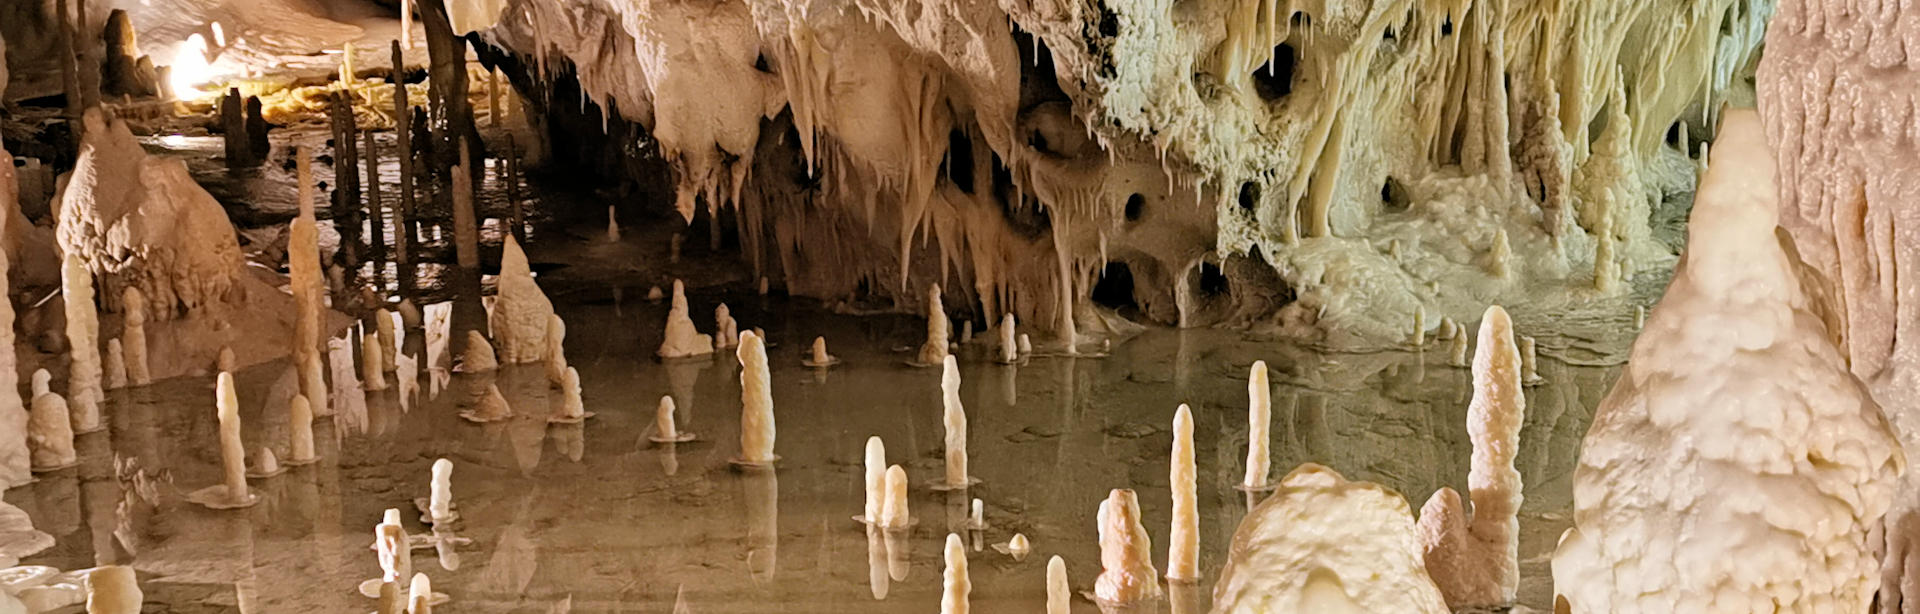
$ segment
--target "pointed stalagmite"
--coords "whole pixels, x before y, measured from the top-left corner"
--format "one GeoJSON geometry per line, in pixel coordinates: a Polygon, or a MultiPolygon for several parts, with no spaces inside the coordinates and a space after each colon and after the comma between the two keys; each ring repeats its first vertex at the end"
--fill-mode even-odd
{"type": "Polygon", "coordinates": [[[284,464],[293,465],[301,465],[311,463],[317,460],[314,443],[312,427],[313,413],[309,402],[304,395],[295,394],[289,402],[288,408],[289,416],[289,454],[284,464]]]}
{"type": "Polygon", "coordinates": [[[879,522],[883,528],[890,530],[899,530],[908,528],[911,524],[910,506],[908,496],[908,478],[903,468],[898,464],[887,467],[884,480],[885,494],[879,522]]]}
{"type": "Polygon", "coordinates": [[[1160,595],[1157,572],[1152,565],[1150,539],[1141,522],[1137,495],[1131,489],[1114,489],[1100,507],[1098,517],[1102,572],[1095,582],[1095,597],[1110,604],[1129,604],[1154,599],[1160,595]]]}
{"type": "Polygon", "coordinates": [[[1457,330],[1456,334],[1450,339],[1449,365],[1456,367],[1469,367],[1469,344],[1467,331],[1463,327],[1457,330]]]}
{"type": "Polygon", "coordinates": [[[383,308],[376,311],[375,316],[375,331],[377,335],[380,349],[382,350],[381,363],[384,371],[393,372],[397,369],[398,339],[395,324],[395,313],[383,308]]]}
{"type": "MultiPolygon", "coordinates": [[[[767,360],[763,340],[757,335],[750,332],[741,335],[737,358],[741,366],[740,380],[742,388],[741,454],[735,462],[748,465],[769,465],[779,458],[774,453],[776,432],[774,411],[767,360]]],[[[677,303],[680,294],[676,292],[677,303]]]]}
{"type": "Polygon", "coordinates": [[[812,368],[825,368],[837,364],[840,360],[828,353],[824,337],[817,336],[813,342],[809,356],[803,360],[803,365],[812,368]]]}
{"type": "Polygon", "coordinates": [[[1498,228],[1496,232],[1490,248],[1488,258],[1489,262],[1488,267],[1490,275],[1498,279],[1508,279],[1511,275],[1510,261],[1512,257],[1512,251],[1507,232],[1504,228],[1498,228]]]}
{"type": "Polygon", "coordinates": [[[92,274],[85,261],[72,253],[65,257],[62,269],[62,284],[67,320],[66,329],[70,355],[68,389],[70,416],[75,434],[86,434],[103,429],[100,404],[102,400],[100,355],[98,347],[98,325],[94,297],[92,274]]]}
{"type": "Polygon", "coordinates": [[[85,605],[87,614],[140,614],[145,596],[140,588],[133,568],[125,565],[108,565],[96,568],[86,575],[87,596],[85,605]]]}
{"type": "Polygon", "coordinates": [[[517,241],[509,233],[503,241],[497,296],[491,312],[492,332],[499,361],[503,364],[519,364],[543,361],[549,345],[545,338],[549,318],[554,312],[551,303],[534,279],[527,256],[517,241]]]}
{"type": "MultiPolygon", "coordinates": [[[[14,313],[7,282],[10,265],[4,249],[0,249],[0,491],[32,481],[31,415],[20,397],[18,387],[18,360],[15,353],[14,313]]],[[[0,199],[10,199],[13,195],[0,188],[0,199]]],[[[4,148],[0,148],[0,157],[7,156],[4,148]]],[[[0,58],[0,64],[4,64],[4,58],[0,58]]]]}
{"type": "Polygon", "coordinates": [[[107,390],[118,390],[127,386],[127,377],[123,346],[118,338],[108,339],[107,348],[104,356],[105,386],[107,390]]]}
{"type": "Polygon", "coordinates": [[[378,333],[368,333],[363,336],[362,351],[362,376],[364,389],[370,391],[379,391],[386,390],[388,386],[385,380],[384,353],[378,333]]]}
{"type": "Polygon", "coordinates": [[[606,237],[609,242],[618,243],[621,239],[621,232],[618,223],[616,210],[614,206],[609,205],[607,209],[607,224],[606,237]]]}
{"type": "Polygon", "coordinates": [[[927,296],[927,336],[917,355],[917,363],[924,366],[941,365],[949,353],[949,321],[944,311],[941,291],[938,285],[930,286],[927,296]]]}
{"type": "Polygon", "coordinates": [[[1424,307],[1416,306],[1414,314],[1413,325],[1414,329],[1410,338],[1411,345],[1417,348],[1423,347],[1426,341],[1426,320],[1424,307]]]}
{"type": "Polygon", "coordinates": [[[1030,541],[1024,534],[1017,533],[1010,538],[1006,548],[1007,553],[1017,561],[1022,561],[1030,553],[1032,549],[1030,541]]]}
{"type": "Polygon", "coordinates": [[[1018,362],[1020,354],[1018,347],[1016,324],[1015,317],[1011,312],[1003,315],[999,331],[999,352],[998,362],[1005,364],[1012,364],[1018,362]]]}
{"type": "Polygon", "coordinates": [[[886,495],[885,487],[886,475],[885,450],[883,441],[876,435],[867,440],[864,456],[864,472],[866,497],[863,518],[867,523],[878,523],[884,507],[886,495]]]}
{"type": "Polygon", "coordinates": [[[35,471],[49,471],[70,467],[78,461],[74,446],[74,435],[66,400],[49,390],[50,374],[44,369],[39,369],[32,376],[32,409],[27,429],[31,452],[31,468],[35,471]]]}
{"type": "Polygon", "coordinates": [[[1070,614],[1070,588],[1065,563],[1062,557],[1055,555],[1049,559],[1047,567],[1047,614],[1070,614]]]}
{"type": "Polygon", "coordinates": [[[283,473],[283,468],[271,447],[262,446],[257,449],[247,473],[248,477],[257,478],[271,477],[283,473]]]}
{"type": "Polygon", "coordinates": [[[554,314],[548,317],[545,337],[547,345],[546,360],[546,373],[549,383],[556,386],[561,385],[564,381],[569,367],[564,354],[564,341],[566,330],[564,322],[558,315],[554,314]]]}
{"type": "Polygon", "coordinates": [[[1167,577],[1174,581],[1192,582],[1198,580],[1198,541],[1199,521],[1197,507],[1195,455],[1193,444],[1193,419],[1191,411],[1185,403],[1177,409],[1173,425],[1174,439],[1170,472],[1170,483],[1172,491],[1172,528],[1170,533],[1167,577]]]}
{"type": "Polygon", "coordinates": [[[1510,604],[1516,596],[1519,576],[1517,564],[1518,514],[1522,499],[1521,477],[1513,465],[1525,408],[1520,371],[1520,357],[1506,312],[1498,305],[1487,309],[1479,329],[1478,350],[1473,363],[1473,398],[1469,405],[1467,425],[1473,449],[1469,478],[1472,513],[1470,521],[1457,492],[1445,487],[1434,493],[1420,512],[1419,529],[1426,548],[1425,566],[1451,608],[1510,604]]]}
{"type": "Polygon", "coordinates": [[[722,303],[715,308],[715,316],[716,326],[714,336],[715,349],[732,349],[737,342],[739,332],[737,323],[731,315],[730,310],[726,304],[722,303]]]}
{"type": "Polygon", "coordinates": [[[579,375],[576,369],[569,367],[566,371],[561,385],[562,399],[562,411],[548,421],[559,423],[578,423],[590,416],[584,409],[579,375]]]}
{"type": "Polygon", "coordinates": [[[677,279],[673,283],[672,305],[666,321],[664,339],[657,355],[664,358],[678,358],[707,355],[713,352],[714,345],[710,336],[698,333],[690,317],[683,283],[677,279]]]}
{"type": "Polygon", "coordinates": [[[955,359],[951,354],[943,357],[943,373],[941,385],[943,404],[943,422],[945,430],[945,482],[939,486],[950,489],[962,489],[971,485],[967,449],[967,418],[959,396],[960,377],[955,359]]]}
{"type": "Polygon", "coordinates": [[[675,414],[677,409],[672,397],[668,395],[663,395],[656,409],[655,429],[653,434],[649,436],[649,440],[658,443],[668,443],[692,441],[695,437],[695,433],[678,430],[675,414]]]}
{"type": "Polygon", "coordinates": [[[1262,489],[1269,485],[1270,460],[1269,455],[1269,432],[1271,420],[1271,392],[1266,362],[1256,360],[1250,369],[1248,386],[1249,402],[1249,439],[1245,473],[1241,487],[1248,489],[1262,489]]]}
{"type": "Polygon", "coordinates": [[[460,371],[467,373],[478,373],[496,370],[499,366],[492,346],[478,330],[469,330],[467,344],[461,360],[460,371]]]}
{"type": "Polygon", "coordinates": [[[1536,340],[1529,336],[1521,336],[1519,345],[1520,351],[1522,384],[1530,386],[1537,385],[1545,381],[1538,373],[1536,340]]]}
{"type": "MultiPolygon", "coordinates": [[[[324,310],[322,302],[324,278],[319,254],[317,222],[314,207],[314,188],[311,172],[312,153],[307,144],[297,147],[296,159],[298,198],[298,215],[289,225],[287,254],[290,286],[296,309],[294,338],[292,342],[292,360],[300,374],[300,392],[307,397],[315,416],[332,416],[320,353],[324,310]]],[[[145,385],[140,376],[144,370],[144,340],[137,340],[130,330],[127,334],[129,369],[136,385],[145,385]]]]}
{"type": "Polygon", "coordinates": [[[216,403],[218,411],[220,452],[223,470],[223,482],[194,492],[188,496],[189,500],[214,509],[228,509],[252,506],[259,498],[250,492],[246,480],[246,465],[238,401],[231,372],[221,372],[216,379],[216,403]]]}
{"type": "Polygon", "coordinates": [[[970,610],[970,596],[971,586],[964,546],[959,535],[950,533],[946,539],[944,553],[945,568],[943,574],[943,592],[941,602],[941,614],[967,614],[970,610]]]}

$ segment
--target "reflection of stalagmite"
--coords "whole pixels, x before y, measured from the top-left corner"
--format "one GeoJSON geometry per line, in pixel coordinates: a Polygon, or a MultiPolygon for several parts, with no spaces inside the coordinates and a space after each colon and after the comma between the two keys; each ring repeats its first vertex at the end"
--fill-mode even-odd
{"type": "Polygon", "coordinates": [[[777,566],[778,527],[778,482],[776,472],[770,467],[754,467],[746,469],[742,479],[742,485],[745,491],[747,529],[746,542],[747,549],[746,558],[750,576],[758,583],[772,580],[777,566]]]}
{"type": "Polygon", "coordinates": [[[33,392],[32,409],[28,426],[28,441],[31,445],[31,466],[34,471],[51,471],[73,466],[77,461],[72,427],[67,401],[49,390],[50,374],[43,368],[33,374],[31,383],[33,392]]]}
{"type": "Polygon", "coordinates": [[[1241,483],[1242,488],[1256,489],[1268,486],[1270,469],[1269,446],[1269,432],[1271,420],[1271,389],[1269,385],[1267,365],[1264,361],[1255,361],[1250,369],[1248,386],[1249,402],[1249,441],[1245,476],[1241,483]]]}
{"type": "Polygon", "coordinates": [[[970,599],[971,585],[965,551],[961,538],[956,534],[949,533],[945,542],[944,555],[943,589],[941,603],[941,614],[967,614],[970,610],[970,599]]]}
{"type": "Polygon", "coordinates": [[[1185,403],[1177,408],[1173,426],[1174,439],[1170,472],[1170,483],[1172,491],[1172,528],[1170,534],[1167,577],[1171,580],[1192,582],[1198,579],[1198,523],[1195,457],[1193,445],[1193,420],[1191,411],[1185,403]]]}
{"type": "Polygon", "coordinates": [[[459,415],[472,422],[483,423],[500,421],[513,417],[514,412],[496,384],[487,382],[485,390],[481,391],[478,397],[472,399],[473,406],[459,415]]]}
{"type": "Polygon", "coordinates": [[[104,359],[105,389],[110,390],[118,390],[126,387],[128,383],[125,359],[123,346],[119,338],[108,339],[104,359]]]}
{"type": "Polygon", "coordinates": [[[779,458],[774,454],[776,427],[768,367],[764,344],[758,335],[749,332],[742,334],[737,357],[742,368],[740,379],[742,388],[741,455],[736,462],[749,465],[768,465],[779,458]]]}
{"type": "Polygon", "coordinates": [[[1880,584],[1877,554],[1871,546],[1906,460],[1882,411],[1855,378],[1822,319],[1822,302],[1804,282],[1793,243],[1780,229],[1773,158],[1753,111],[1728,111],[1692,209],[1685,254],[1614,387],[1595,409],[1574,476],[1574,527],[1562,536],[1552,561],[1554,588],[1573,612],[1727,610],[1862,612],[1894,587],[1880,584]]]}
{"type": "Polygon", "coordinates": [[[885,546],[883,530],[876,525],[868,525],[866,529],[867,540],[870,590],[875,600],[884,600],[889,592],[890,585],[889,578],[887,552],[885,546]]]}
{"type": "Polygon", "coordinates": [[[466,373],[479,373],[492,371],[498,368],[499,364],[492,346],[478,330],[469,330],[467,333],[468,339],[459,370],[466,373]]]}
{"type": "Polygon", "coordinates": [[[1161,594],[1157,572],[1152,565],[1150,540],[1141,520],[1137,495],[1131,489],[1114,489],[1100,507],[1097,519],[1103,572],[1096,580],[1095,597],[1110,604],[1129,604],[1155,599],[1161,594]]]}
{"type": "Polygon", "coordinates": [[[1281,480],[1278,490],[1255,509],[1234,533],[1229,558],[1214,589],[1214,612],[1221,614],[1259,614],[1269,612],[1390,612],[1420,614],[1445,614],[1450,611],[1421,563],[1421,546],[1408,505],[1403,497],[1377,484],[1347,481],[1335,471],[1312,463],[1300,466],[1281,480]]]}
{"type": "Polygon", "coordinates": [[[1500,306],[1490,306],[1482,319],[1473,366],[1473,397],[1468,409],[1467,427],[1474,448],[1469,476],[1471,519],[1453,488],[1438,489],[1421,510],[1419,522],[1427,569],[1451,607],[1496,606],[1512,603],[1518,587],[1518,512],[1523,498],[1521,478],[1513,463],[1525,411],[1518,352],[1507,313],[1500,306]]]}
{"type": "Polygon", "coordinates": [[[941,384],[943,403],[943,422],[945,429],[945,483],[936,486],[951,489],[967,488],[971,483],[967,450],[967,418],[959,396],[960,378],[954,356],[948,355],[943,358],[943,375],[941,384]]]}
{"type": "Polygon", "coordinates": [[[64,260],[62,271],[62,284],[67,320],[66,330],[70,356],[68,388],[68,400],[71,411],[70,416],[75,434],[86,434],[103,429],[100,404],[102,400],[100,355],[97,343],[98,335],[98,321],[93,299],[94,295],[92,275],[85,261],[75,254],[68,254],[64,260]]]}
{"type": "Polygon", "coordinates": [[[677,279],[673,283],[672,302],[665,326],[664,340],[657,354],[664,358],[679,358],[712,354],[715,344],[710,336],[698,333],[690,317],[683,282],[677,279]]]}
{"type": "Polygon", "coordinates": [[[918,351],[916,362],[923,366],[941,365],[947,357],[949,350],[949,332],[950,324],[943,308],[941,290],[937,284],[929,288],[927,295],[927,333],[925,341],[918,351]]]}

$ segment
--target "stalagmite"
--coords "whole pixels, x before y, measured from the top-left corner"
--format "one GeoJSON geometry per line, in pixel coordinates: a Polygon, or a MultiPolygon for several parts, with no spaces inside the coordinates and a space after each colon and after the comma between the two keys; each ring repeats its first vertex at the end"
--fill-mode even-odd
{"type": "Polygon", "coordinates": [[[880,517],[880,525],[889,531],[906,529],[912,524],[908,494],[908,478],[903,468],[897,464],[887,467],[884,481],[885,495],[880,517]]]}
{"type": "Polygon", "coordinates": [[[1156,599],[1161,593],[1157,573],[1152,564],[1150,538],[1141,522],[1139,505],[1135,491],[1128,489],[1114,489],[1100,507],[1097,520],[1103,572],[1096,579],[1094,595],[1103,603],[1117,605],[1136,603],[1156,599]]]}
{"type": "Polygon", "coordinates": [[[941,384],[943,407],[945,477],[944,483],[934,485],[936,489],[964,489],[975,483],[970,476],[967,449],[967,418],[959,394],[960,378],[955,357],[947,355],[942,359],[943,371],[941,384]]]}
{"type": "Polygon", "coordinates": [[[1348,481],[1331,469],[1311,463],[1298,467],[1281,480],[1277,491],[1257,506],[1234,533],[1228,559],[1213,590],[1213,612],[1220,614],[1256,614],[1290,612],[1445,614],[1450,612],[1421,561],[1422,548],[1408,504],[1399,494],[1377,484],[1348,481]]]}
{"type": "Polygon", "coordinates": [[[444,524],[455,520],[451,490],[451,477],[453,466],[450,460],[443,458],[435,460],[431,468],[430,495],[428,510],[428,517],[434,524],[444,524]]]}
{"type": "Polygon", "coordinates": [[[1010,555],[1016,562],[1021,561],[1031,553],[1032,549],[1030,541],[1024,534],[1016,533],[1009,540],[1005,547],[1006,553],[1010,555]]]}
{"type": "Polygon", "coordinates": [[[714,345],[710,336],[698,333],[690,317],[683,282],[677,279],[673,283],[672,304],[666,322],[663,342],[657,353],[661,358],[681,358],[711,354],[714,350],[714,345]]]}
{"type": "Polygon", "coordinates": [[[118,338],[108,339],[107,350],[104,357],[106,385],[106,389],[111,390],[121,389],[127,387],[127,377],[123,346],[118,338]]]}
{"type": "Polygon", "coordinates": [[[970,598],[971,587],[964,547],[960,535],[949,533],[945,543],[944,554],[945,568],[943,574],[943,590],[941,602],[941,614],[967,614],[970,610],[970,598]]]}
{"type": "Polygon", "coordinates": [[[304,395],[295,394],[288,403],[289,423],[289,455],[283,464],[292,465],[304,465],[318,460],[315,450],[312,427],[313,413],[309,402],[304,395]]]}
{"type": "Polygon", "coordinates": [[[872,436],[867,441],[864,453],[864,477],[866,497],[862,521],[871,524],[877,524],[881,518],[886,496],[885,484],[886,480],[886,468],[884,443],[879,436],[872,436]]]}
{"type": "Polygon", "coordinates": [[[27,429],[31,452],[31,469],[36,472],[52,471],[70,467],[77,463],[73,432],[67,402],[63,398],[49,390],[50,374],[44,369],[39,369],[32,376],[32,408],[27,429]]]}
{"type": "Polygon", "coordinates": [[[1616,239],[1613,233],[1612,217],[1607,208],[1603,207],[1595,231],[1596,245],[1594,257],[1594,289],[1602,294],[1611,294],[1616,292],[1621,283],[1621,268],[1616,258],[1616,239]]]}
{"type": "Polygon", "coordinates": [[[564,383],[569,366],[564,354],[564,342],[566,331],[565,324],[558,314],[548,316],[545,337],[547,345],[546,358],[546,373],[548,381],[552,385],[558,386],[564,383]]]}
{"type": "Polygon", "coordinates": [[[1464,328],[1458,329],[1450,341],[1449,358],[1449,365],[1455,367],[1469,367],[1469,347],[1468,336],[1464,328]]]}
{"type": "Polygon", "coordinates": [[[768,278],[763,276],[758,279],[757,284],[757,294],[761,296],[765,296],[769,294],[770,288],[770,283],[768,278]]]}
{"type": "Polygon", "coordinates": [[[576,369],[569,367],[566,371],[561,385],[562,399],[562,409],[560,413],[550,418],[549,423],[578,423],[593,415],[585,410],[582,397],[579,375],[576,369]]]}
{"type": "Polygon", "coordinates": [[[1505,228],[1497,228],[1489,251],[1488,260],[1489,275],[1497,279],[1507,279],[1511,278],[1510,263],[1512,256],[1512,250],[1505,228]]]}
{"type": "Polygon", "coordinates": [[[971,344],[973,337],[973,322],[969,320],[962,321],[962,329],[960,338],[958,343],[962,345],[971,344]]]}
{"type": "Polygon", "coordinates": [[[730,310],[726,304],[722,303],[715,308],[715,318],[716,326],[714,336],[715,350],[730,349],[735,347],[739,335],[738,324],[730,314],[730,310]]]}
{"type": "MultiPolygon", "coordinates": [[[[320,259],[311,167],[313,155],[307,144],[297,147],[296,162],[298,197],[298,214],[289,225],[287,254],[290,286],[296,308],[295,333],[292,342],[292,360],[300,374],[300,392],[307,397],[316,416],[332,415],[320,355],[323,320],[322,264],[320,259]]],[[[126,334],[130,373],[136,385],[145,385],[141,377],[144,372],[145,342],[130,330],[126,334]]],[[[134,304],[130,287],[128,305],[134,304]]]]}
{"type": "Polygon", "coordinates": [[[658,443],[672,443],[693,441],[696,436],[694,432],[678,430],[675,416],[676,406],[671,395],[663,395],[657,407],[654,433],[649,436],[649,440],[658,443]]]}
{"type": "Polygon", "coordinates": [[[776,433],[774,410],[767,359],[763,340],[754,333],[742,333],[736,356],[741,366],[740,380],[742,389],[741,454],[733,461],[738,464],[753,466],[770,465],[779,458],[774,452],[776,433]]]}
{"type": "MultiPolygon", "coordinates": [[[[32,415],[20,397],[18,386],[19,363],[15,349],[14,314],[8,277],[11,266],[6,250],[0,248],[0,491],[34,481],[31,472],[33,466],[32,415]]],[[[16,206],[12,185],[0,185],[0,198],[10,207],[16,206]]],[[[0,182],[7,182],[13,179],[10,167],[0,168],[0,182]]],[[[4,41],[0,41],[0,65],[5,64],[4,41]]],[[[0,145],[0,158],[11,157],[0,145]]],[[[4,79],[6,71],[0,68],[0,79],[4,79]]],[[[61,422],[66,423],[71,418],[60,416],[61,422]]]]}
{"type": "Polygon", "coordinates": [[[1017,334],[1015,317],[1012,313],[1008,313],[1003,316],[998,332],[999,340],[999,351],[998,362],[1002,364],[1013,364],[1019,361],[1020,354],[1018,346],[1017,334]]]}
{"type": "Polygon", "coordinates": [[[927,339],[920,348],[916,358],[916,364],[923,366],[941,365],[948,356],[949,348],[948,336],[950,324],[944,311],[939,285],[933,285],[929,290],[927,296],[927,339]]]}
{"type": "Polygon", "coordinates": [[[1646,315],[1646,310],[1645,306],[1635,304],[1633,314],[1633,325],[1636,330],[1643,329],[1645,325],[1646,315]]]}
{"type": "Polygon", "coordinates": [[[485,390],[476,398],[472,399],[472,407],[460,413],[461,417],[471,422],[482,423],[496,422],[512,418],[515,414],[496,383],[488,383],[485,390]]]}
{"type": "Polygon", "coordinates": [[[245,454],[242,440],[238,401],[231,373],[223,372],[218,375],[216,386],[219,427],[219,441],[224,477],[223,483],[207,487],[189,494],[189,500],[214,509],[225,509],[249,507],[258,502],[259,497],[249,491],[246,479],[245,454]]]}
{"type": "Polygon", "coordinates": [[[74,433],[81,434],[96,432],[105,428],[101,418],[101,369],[98,342],[98,322],[93,298],[92,275],[85,261],[72,253],[65,257],[62,269],[62,284],[67,320],[66,331],[70,355],[68,389],[68,397],[74,433]]]}
{"type": "Polygon", "coordinates": [[[1460,334],[1458,324],[1455,320],[1448,316],[1443,316],[1436,337],[1441,340],[1450,341],[1460,334]]]}
{"type": "Polygon", "coordinates": [[[138,584],[134,568],[124,565],[107,565],[96,568],[86,575],[87,592],[86,614],[140,614],[145,596],[138,584]]]}
{"type": "Polygon", "coordinates": [[[496,370],[499,366],[492,346],[480,331],[474,330],[469,330],[467,344],[461,360],[460,371],[466,373],[482,373],[496,370]]]}
{"type": "Polygon", "coordinates": [[[1177,582],[1194,582],[1198,580],[1198,543],[1199,521],[1197,507],[1195,453],[1193,445],[1193,419],[1191,411],[1185,403],[1177,408],[1173,426],[1174,439],[1170,472],[1170,483],[1172,491],[1172,528],[1170,533],[1167,578],[1177,582]]]}
{"type": "Polygon", "coordinates": [[[215,367],[217,372],[238,372],[237,360],[230,346],[222,346],[216,357],[215,367]]]}
{"type": "Polygon", "coordinates": [[[606,237],[609,242],[617,243],[621,241],[621,234],[617,219],[616,208],[610,204],[607,208],[607,224],[606,237]]]}
{"type": "Polygon", "coordinates": [[[306,362],[305,367],[300,375],[302,389],[311,386],[320,395],[316,398],[309,395],[309,400],[315,416],[329,416],[333,414],[331,406],[326,403],[330,393],[326,385],[323,373],[323,361],[317,348],[306,362]]]}
{"type": "Polygon", "coordinates": [[[1029,335],[1025,333],[1019,334],[1018,343],[1019,353],[1023,356],[1031,355],[1033,351],[1029,335]]]}
{"type": "Polygon", "coordinates": [[[1424,307],[1416,306],[1414,314],[1413,326],[1413,330],[1410,336],[1410,344],[1416,348],[1420,348],[1424,346],[1426,342],[1426,315],[1424,307]]]}
{"type": "Polygon", "coordinates": [[[408,607],[407,614],[430,614],[432,597],[431,582],[424,573],[415,573],[410,583],[408,595],[408,607]]]}
{"type": "Polygon", "coordinates": [[[658,285],[650,287],[645,299],[651,302],[655,302],[665,299],[665,294],[658,285]]]}
{"type": "Polygon", "coordinates": [[[414,356],[404,353],[396,354],[397,365],[395,370],[397,394],[403,412],[409,412],[419,392],[419,374],[418,361],[414,356]]]}
{"type": "Polygon", "coordinates": [[[1255,361],[1250,369],[1248,386],[1249,402],[1249,437],[1245,476],[1240,485],[1244,490],[1262,490],[1269,487],[1270,460],[1269,456],[1271,412],[1271,389],[1269,383],[1267,364],[1263,361],[1255,361]]]}
{"type": "Polygon", "coordinates": [[[1047,614],[1070,614],[1070,589],[1064,560],[1060,556],[1056,555],[1049,559],[1047,567],[1047,614]]]}
{"type": "Polygon", "coordinates": [[[362,376],[364,389],[370,391],[382,391],[388,388],[384,374],[384,351],[377,333],[368,333],[363,336],[362,351],[362,376]]]}
{"type": "Polygon", "coordinates": [[[396,315],[383,307],[375,312],[375,330],[382,353],[381,362],[384,371],[392,372],[397,369],[397,356],[399,352],[399,339],[395,324],[396,315]]]}
{"type": "Polygon", "coordinates": [[[503,364],[521,364],[545,360],[548,344],[545,338],[549,317],[554,315],[552,303],[535,282],[527,257],[517,241],[509,235],[503,241],[497,296],[491,312],[492,332],[499,361],[503,364]]]}
{"type": "Polygon", "coordinates": [[[1539,385],[1545,381],[1538,372],[1536,339],[1529,336],[1520,336],[1519,348],[1521,361],[1521,376],[1523,385],[1530,386],[1539,385]]]}
{"type": "Polygon", "coordinates": [[[824,337],[817,336],[813,342],[809,356],[803,359],[803,366],[814,368],[826,368],[837,364],[841,361],[828,353],[824,337]]]}
{"type": "Polygon", "coordinates": [[[383,516],[383,521],[374,528],[374,545],[381,570],[381,576],[361,583],[360,592],[365,596],[378,598],[384,592],[386,587],[397,587],[398,583],[413,575],[410,538],[399,521],[399,509],[389,508],[383,516]]]}
{"type": "Polygon", "coordinates": [[[1513,464],[1525,411],[1520,372],[1520,356],[1506,311],[1497,305],[1488,308],[1481,322],[1473,368],[1473,397],[1468,409],[1467,427],[1473,447],[1469,481],[1472,512],[1470,521],[1457,492],[1446,486],[1435,492],[1421,511],[1418,524],[1425,549],[1425,566],[1450,607],[1504,606],[1514,600],[1518,584],[1518,513],[1523,498],[1521,478],[1513,464]]]}
{"type": "Polygon", "coordinates": [[[253,461],[247,472],[247,478],[264,478],[276,476],[284,473],[285,469],[277,458],[271,447],[263,446],[256,449],[253,461]]]}
{"type": "Polygon", "coordinates": [[[984,502],[980,499],[974,497],[971,501],[970,512],[966,526],[969,531],[983,531],[989,527],[985,517],[984,508],[984,502]]]}

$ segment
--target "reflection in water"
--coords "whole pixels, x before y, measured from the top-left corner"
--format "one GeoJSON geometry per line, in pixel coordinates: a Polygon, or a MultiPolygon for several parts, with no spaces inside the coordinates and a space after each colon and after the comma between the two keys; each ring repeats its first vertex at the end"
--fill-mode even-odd
{"type": "Polygon", "coordinates": [[[868,524],[866,528],[869,580],[870,587],[874,600],[885,600],[889,589],[889,558],[882,531],[877,525],[868,524]]]}
{"type": "Polygon", "coordinates": [[[745,505],[746,531],[745,541],[746,551],[745,556],[751,578],[758,584],[772,581],[776,570],[779,526],[778,519],[778,482],[776,470],[770,467],[740,467],[741,483],[745,505]]]}

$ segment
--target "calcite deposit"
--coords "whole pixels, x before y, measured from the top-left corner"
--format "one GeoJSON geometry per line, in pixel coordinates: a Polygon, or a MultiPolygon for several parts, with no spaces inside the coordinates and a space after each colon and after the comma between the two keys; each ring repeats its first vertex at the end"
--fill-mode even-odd
{"type": "Polygon", "coordinates": [[[517,364],[543,361],[547,358],[548,346],[546,338],[549,317],[553,315],[552,304],[535,282],[526,255],[512,236],[508,234],[503,247],[497,295],[491,313],[491,321],[495,350],[501,364],[517,364]]]}

